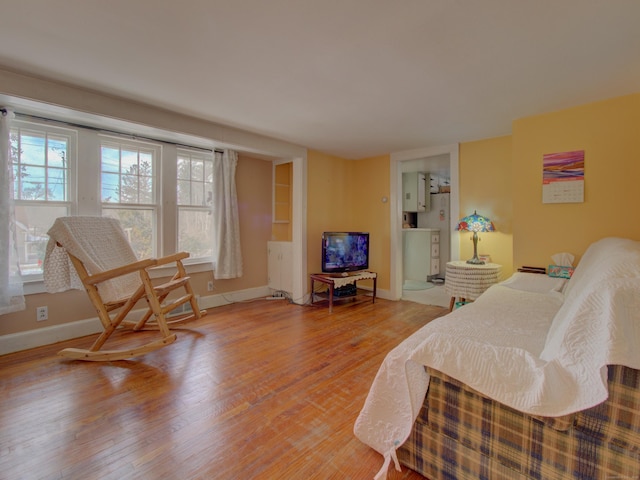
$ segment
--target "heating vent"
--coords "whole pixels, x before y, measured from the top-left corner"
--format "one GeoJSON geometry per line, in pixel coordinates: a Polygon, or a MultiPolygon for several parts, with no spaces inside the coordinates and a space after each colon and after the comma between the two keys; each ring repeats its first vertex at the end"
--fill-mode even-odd
{"type": "MultiPolygon", "coordinates": [[[[192,313],[191,302],[186,302],[170,312],[167,318],[171,318],[174,317],[192,313]]],[[[196,294],[195,299],[198,306],[200,302],[200,296],[196,294]]]]}

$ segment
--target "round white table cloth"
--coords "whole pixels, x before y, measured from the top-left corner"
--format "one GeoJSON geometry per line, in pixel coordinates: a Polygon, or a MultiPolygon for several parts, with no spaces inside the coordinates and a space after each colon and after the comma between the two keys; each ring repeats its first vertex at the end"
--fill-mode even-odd
{"type": "Polygon", "coordinates": [[[451,261],[446,264],[446,268],[445,291],[449,296],[473,300],[480,296],[485,290],[499,281],[502,266],[494,263],[488,263],[481,265],[470,264],[465,261],[451,261]]]}

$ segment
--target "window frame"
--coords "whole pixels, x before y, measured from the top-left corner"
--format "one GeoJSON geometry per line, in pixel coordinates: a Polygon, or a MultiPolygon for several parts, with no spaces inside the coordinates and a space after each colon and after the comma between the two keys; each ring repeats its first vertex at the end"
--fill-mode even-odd
{"type": "MultiPolygon", "coordinates": [[[[213,216],[213,199],[214,167],[216,152],[212,151],[208,152],[200,150],[191,149],[184,147],[178,147],[176,153],[176,172],[175,176],[176,182],[176,198],[175,200],[176,210],[174,218],[176,222],[175,234],[176,250],[180,250],[179,233],[180,211],[191,212],[202,212],[206,211],[213,216]],[[206,202],[206,186],[210,183],[211,206],[207,208],[201,205],[185,204],[181,204],[178,193],[180,179],[178,170],[178,163],[182,157],[188,157],[191,162],[199,157],[203,160],[203,177],[202,184],[204,201],[206,202]],[[206,162],[211,162],[211,182],[206,181],[206,162]]],[[[214,227],[212,223],[210,234],[211,235],[212,253],[210,256],[190,257],[186,263],[213,262],[214,240],[214,227]]],[[[193,180],[190,177],[190,189],[193,184],[193,180]]]]}
{"type": "MultiPolygon", "coordinates": [[[[13,202],[16,209],[25,208],[56,208],[66,208],[67,215],[77,215],[77,183],[78,133],[75,129],[68,128],[41,122],[37,122],[14,119],[10,128],[10,136],[30,132],[36,134],[44,134],[46,138],[52,136],[65,137],[67,141],[66,172],[66,185],[65,200],[30,199],[16,198],[15,189],[13,202]]],[[[20,264],[20,277],[23,283],[34,282],[42,282],[43,276],[42,272],[34,273],[24,273],[23,266],[25,270],[29,263],[20,264]]],[[[43,166],[45,170],[45,178],[48,178],[48,156],[47,149],[45,145],[45,157],[43,166]]],[[[18,169],[25,165],[32,165],[22,161],[21,154],[17,165],[18,169]]],[[[24,244],[20,243],[25,249],[29,248],[29,242],[25,237],[24,244]]],[[[12,176],[14,173],[15,165],[12,154],[12,176]]],[[[45,179],[45,190],[49,182],[45,179]]],[[[14,177],[13,182],[15,188],[16,179],[14,177]]],[[[20,137],[17,144],[21,145],[20,137]]],[[[19,258],[23,257],[21,252],[19,258]]],[[[58,169],[60,167],[50,167],[58,169]]]]}
{"type": "MultiPolygon", "coordinates": [[[[68,197],[66,202],[42,201],[41,206],[60,204],[67,206],[69,215],[101,215],[110,208],[119,207],[149,208],[149,204],[113,203],[103,208],[101,178],[101,145],[105,142],[151,147],[159,152],[158,156],[154,157],[156,172],[154,180],[155,200],[154,206],[155,228],[154,256],[159,257],[176,252],[178,241],[177,169],[178,149],[214,155],[214,148],[210,150],[195,146],[178,145],[164,140],[141,139],[132,134],[120,133],[82,125],[68,124],[61,120],[34,119],[26,117],[13,120],[11,131],[24,128],[35,131],[48,130],[57,134],[64,132],[72,137],[68,146],[68,197]]],[[[213,257],[189,257],[184,263],[189,273],[209,271],[214,270],[213,257]]],[[[45,292],[42,274],[22,275],[25,295],[45,292]]],[[[172,275],[175,271],[175,265],[167,265],[152,269],[151,277],[164,277],[172,275]]],[[[15,200],[16,207],[25,201],[34,206],[34,201],[15,200]]]]}
{"type": "MultiPolygon", "coordinates": [[[[125,139],[108,135],[100,134],[98,157],[100,176],[99,196],[100,200],[100,215],[104,216],[110,210],[151,211],[151,228],[152,232],[151,253],[145,257],[159,257],[167,254],[162,247],[162,217],[165,213],[162,207],[163,202],[161,184],[162,165],[164,161],[162,144],[134,139],[125,139]],[[141,151],[151,154],[151,182],[152,190],[150,203],[132,202],[123,202],[121,197],[118,202],[104,202],[103,197],[103,174],[117,174],[113,172],[103,170],[103,156],[102,152],[104,147],[119,150],[120,166],[117,171],[119,179],[119,187],[121,187],[123,177],[128,176],[122,169],[122,151],[128,147],[131,150],[136,150],[139,158],[141,151]]],[[[138,180],[143,176],[138,172],[138,180]]]]}

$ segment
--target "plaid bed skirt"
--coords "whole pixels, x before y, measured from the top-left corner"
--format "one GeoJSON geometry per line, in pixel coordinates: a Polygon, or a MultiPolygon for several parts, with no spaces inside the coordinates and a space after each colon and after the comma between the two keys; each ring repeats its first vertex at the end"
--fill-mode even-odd
{"type": "Polygon", "coordinates": [[[597,406],[581,412],[557,418],[534,417],[520,412],[485,397],[460,382],[437,371],[427,368],[431,378],[425,402],[408,440],[397,452],[400,462],[430,479],[489,479],[493,480],[534,479],[600,479],[605,480],[640,479],[640,371],[621,366],[609,366],[608,371],[609,399],[597,406]]]}

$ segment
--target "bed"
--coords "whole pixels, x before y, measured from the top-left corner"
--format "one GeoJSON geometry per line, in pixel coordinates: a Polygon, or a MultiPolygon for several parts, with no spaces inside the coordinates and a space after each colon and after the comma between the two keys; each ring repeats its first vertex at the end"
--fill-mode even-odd
{"type": "Polygon", "coordinates": [[[605,238],[589,246],[570,280],[520,272],[489,289],[475,301],[429,323],[389,352],[379,369],[353,430],[358,438],[384,456],[377,479],[384,478],[391,462],[400,470],[400,462],[430,479],[447,478],[527,479],[532,478],[640,478],[640,242],[618,238],[605,238]]]}

